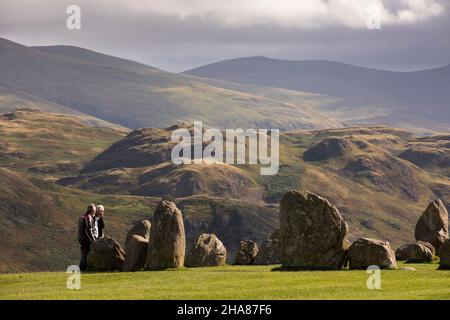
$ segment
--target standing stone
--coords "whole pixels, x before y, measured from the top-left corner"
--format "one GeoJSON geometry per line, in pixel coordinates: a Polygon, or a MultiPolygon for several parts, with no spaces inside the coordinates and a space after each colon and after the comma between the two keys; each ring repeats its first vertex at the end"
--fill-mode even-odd
{"type": "Polygon", "coordinates": [[[434,252],[434,248],[428,243],[419,241],[415,243],[406,244],[402,246],[395,251],[396,260],[405,260],[409,263],[413,263],[430,262],[433,260],[434,252]],[[431,246],[432,250],[428,247],[431,246]]]}
{"type": "Polygon", "coordinates": [[[148,250],[149,240],[139,235],[134,235],[127,241],[125,261],[121,271],[127,272],[141,270],[145,265],[148,250]]]}
{"type": "Polygon", "coordinates": [[[107,236],[97,240],[92,244],[91,249],[88,255],[88,269],[98,271],[108,271],[121,270],[123,264],[125,260],[125,252],[117,241],[113,238],[107,236]]]}
{"type": "Polygon", "coordinates": [[[450,270],[450,239],[448,239],[441,245],[440,252],[440,262],[439,269],[446,270],[450,270]]]}
{"type": "Polygon", "coordinates": [[[162,200],[157,207],[154,213],[150,237],[151,241],[147,255],[146,268],[153,270],[169,268],[179,268],[183,267],[185,258],[185,248],[186,244],[184,224],[182,214],[175,204],[176,203],[166,200],[162,200]]]}
{"type": "Polygon", "coordinates": [[[238,251],[236,255],[235,262],[236,265],[250,265],[254,264],[256,256],[257,256],[259,249],[257,243],[253,241],[249,240],[245,240],[240,242],[240,246],[238,251]]]}
{"type": "Polygon", "coordinates": [[[191,267],[197,267],[220,266],[225,265],[227,255],[227,251],[225,247],[222,242],[218,239],[216,235],[212,234],[201,234],[198,239],[194,244],[186,260],[186,266],[191,267]]]}
{"type": "Polygon", "coordinates": [[[149,220],[142,220],[135,222],[131,228],[128,232],[125,242],[125,248],[127,248],[127,243],[134,235],[138,235],[148,240],[150,238],[151,224],[149,220]]]}
{"type": "Polygon", "coordinates": [[[389,242],[385,241],[366,238],[359,238],[349,247],[349,269],[366,269],[372,265],[378,266],[381,269],[397,269],[397,264],[395,254],[391,248],[389,242]]]}
{"type": "Polygon", "coordinates": [[[415,232],[416,240],[419,240],[431,243],[435,249],[437,254],[439,255],[439,249],[441,245],[448,237],[448,213],[442,201],[438,199],[428,205],[428,206],[419,219],[416,225],[415,232]]]}
{"type": "Polygon", "coordinates": [[[280,243],[278,239],[269,239],[262,243],[260,247],[257,255],[255,259],[255,265],[266,265],[281,264],[281,252],[280,243]]]}
{"type": "Polygon", "coordinates": [[[342,269],[346,259],[346,252],[349,246],[347,239],[348,227],[337,208],[331,205],[325,198],[309,192],[289,191],[283,197],[280,204],[280,236],[281,258],[284,267],[293,268],[320,269],[342,269]]]}

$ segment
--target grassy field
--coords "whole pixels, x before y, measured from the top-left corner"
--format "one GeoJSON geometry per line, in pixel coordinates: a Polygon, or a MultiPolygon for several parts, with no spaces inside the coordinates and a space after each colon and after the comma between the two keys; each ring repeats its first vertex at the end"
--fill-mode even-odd
{"type": "Polygon", "coordinates": [[[271,271],[275,266],[231,266],[206,268],[128,273],[90,273],[81,275],[81,290],[66,290],[67,274],[63,272],[15,274],[0,275],[0,299],[201,299],[450,299],[450,271],[437,271],[437,264],[410,264],[406,266],[414,267],[417,271],[395,270],[381,271],[381,289],[368,290],[365,283],[370,275],[363,271],[303,271],[281,272],[271,271]]]}

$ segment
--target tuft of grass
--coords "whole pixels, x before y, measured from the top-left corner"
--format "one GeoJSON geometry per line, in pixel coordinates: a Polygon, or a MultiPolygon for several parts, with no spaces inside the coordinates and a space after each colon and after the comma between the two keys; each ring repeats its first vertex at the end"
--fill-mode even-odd
{"type": "Polygon", "coordinates": [[[70,290],[66,288],[66,282],[69,275],[63,272],[53,272],[0,275],[0,299],[173,299],[249,299],[253,300],[276,299],[450,299],[450,271],[437,271],[437,264],[408,264],[407,267],[414,267],[417,271],[395,270],[381,270],[381,289],[368,289],[366,283],[369,276],[364,270],[272,272],[277,266],[230,266],[159,271],[146,271],[131,273],[86,273],[81,275],[81,290],[70,290]]]}

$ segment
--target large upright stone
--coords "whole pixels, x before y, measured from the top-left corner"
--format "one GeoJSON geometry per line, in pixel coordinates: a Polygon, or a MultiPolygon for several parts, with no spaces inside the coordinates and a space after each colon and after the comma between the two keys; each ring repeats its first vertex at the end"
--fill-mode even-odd
{"type": "Polygon", "coordinates": [[[154,213],[150,237],[151,241],[147,257],[146,268],[153,270],[169,268],[178,268],[183,267],[185,258],[185,249],[186,243],[183,217],[181,212],[173,202],[166,200],[162,200],[158,205],[154,213]]]}
{"type": "Polygon", "coordinates": [[[397,265],[395,253],[391,248],[389,242],[381,240],[366,238],[359,238],[350,246],[348,255],[349,261],[349,269],[365,269],[373,265],[377,266],[381,269],[396,269],[397,265]]]}
{"type": "Polygon", "coordinates": [[[88,269],[96,271],[108,271],[121,270],[123,264],[125,259],[125,252],[117,241],[113,238],[107,236],[97,240],[93,243],[90,251],[88,255],[88,269]]]}
{"type": "Polygon", "coordinates": [[[235,264],[238,265],[251,265],[255,263],[255,260],[259,250],[257,243],[253,241],[249,240],[245,240],[240,242],[240,246],[235,258],[235,264]]]}
{"type": "Polygon", "coordinates": [[[309,192],[289,191],[283,197],[280,204],[280,237],[281,261],[284,267],[293,268],[320,269],[341,269],[346,261],[346,252],[349,244],[347,240],[348,227],[337,208],[331,205],[325,198],[309,192]]]}
{"type": "Polygon", "coordinates": [[[186,266],[191,267],[198,267],[221,266],[226,264],[227,251],[223,243],[219,240],[215,234],[201,234],[198,239],[194,244],[186,260],[186,266]]]}
{"type": "Polygon", "coordinates": [[[125,248],[127,248],[127,243],[134,235],[138,235],[148,240],[150,238],[151,224],[149,220],[141,220],[136,222],[135,222],[128,232],[125,242],[125,248]]]}
{"type": "Polygon", "coordinates": [[[437,255],[439,255],[440,249],[441,244],[448,238],[448,213],[444,205],[441,200],[438,199],[430,203],[417,222],[415,230],[415,234],[416,240],[419,240],[431,243],[434,247],[437,255]]]}

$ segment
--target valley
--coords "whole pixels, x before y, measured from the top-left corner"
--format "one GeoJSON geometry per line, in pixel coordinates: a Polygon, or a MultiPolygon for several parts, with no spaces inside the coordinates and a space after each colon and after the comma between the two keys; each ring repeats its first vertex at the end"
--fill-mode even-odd
{"type": "Polygon", "coordinates": [[[261,244],[279,227],[278,204],[283,194],[290,189],[308,190],[322,195],[335,204],[350,227],[349,239],[353,240],[360,236],[368,236],[389,240],[394,248],[414,238],[414,225],[428,203],[439,196],[449,209],[449,182],[448,159],[450,152],[448,135],[421,137],[405,130],[382,126],[352,127],[316,130],[295,130],[280,132],[280,171],[275,176],[260,176],[258,165],[205,164],[176,166],[170,162],[170,153],[174,144],[170,139],[170,132],[178,126],[132,130],[85,121],[83,116],[64,115],[28,110],[0,114],[1,202],[0,238],[5,252],[0,259],[0,272],[62,270],[69,264],[77,263],[79,252],[75,229],[78,216],[84,211],[86,203],[103,203],[106,208],[107,233],[122,243],[133,221],[150,217],[161,197],[172,197],[184,214],[188,247],[200,232],[216,233],[230,251],[228,263],[232,262],[240,240],[249,238],[261,244]],[[419,152],[432,155],[427,157],[417,156],[419,152]]]}

